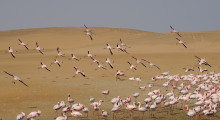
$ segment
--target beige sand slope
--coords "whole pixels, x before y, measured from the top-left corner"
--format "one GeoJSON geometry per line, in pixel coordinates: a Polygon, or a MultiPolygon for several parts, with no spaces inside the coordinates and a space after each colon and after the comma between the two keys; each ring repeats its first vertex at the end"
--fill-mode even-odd
{"type": "MultiPolygon", "coordinates": [[[[178,41],[175,39],[177,35],[173,33],[155,33],[130,29],[108,28],[91,28],[94,33],[94,39],[92,42],[84,32],[85,28],[69,27],[63,28],[47,28],[4,31],[0,31],[0,78],[1,82],[0,87],[0,117],[6,120],[15,119],[16,115],[22,111],[27,114],[32,111],[40,109],[42,112],[40,119],[45,120],[54,118],[55,112],[52,108],[59,101],[64,100],[67,104],[67,94],[70,93],[75,101],[75,103],[82,103],[89,107],[89,96],[95,97],[97,101],[101,99],[105,101],[101,108],[107,110],[112,118],[110,99],[119,95],[123,98],[136,92],[142,93],[138,100],[142,102],[149,90],[142,92],[137,88],[152,83],[151,78],[152,77],[168,70],[172,74],[185,74],[182,67],[198,67],[198,62],[194,56],[206,57],[207,61],[214,67],[201,66],[211,71],[220,72],[220,38],[220,31],[195,32],[191,33],[181,33],[182,37],[181,40],[185,41],[188,48],[186,49],[181,45],[175,45],[178,41]],[[130,57],[134,56],[140,59],[147,59],[159,66],[161,70],[151,67],[145,68],[139,64],[136,71],[129,70],[128,60],[135,65],[136,61],[130,57]],[[116,48],[120,38],[127,44],[129,55],[115,49],[113,49],[114,55],[111,55],[104,44],[109,43],[112,47],[116,48]],[[55,57],[64,63],[60,68],[56,65],[49,66],[51,73],[43,69],[38,69],[40,62],[50,65],[55,57]],[[99,69],[95,71],[97,67],[87,56],[88,50],[107,67],[107,70],[99,69]],[[18,76],[31,87],[28,88],[19,83],[12,84],[13,78],[3,73],[3,70],[7,71],[18,76]],[[117,69],[123,70],[126,76],[120,81],[116,81],[114,75],[117,69]],[[79,75],[72,77],[75,73],[74,66],[80,67],[78,68],[84,71],[87,77],[85,78],[79,75]],[[108,57],[115,63],[113,71],[104,61],[108,57]],[[8,52],[9,45],[18,52],[15,53],[16,57],[14,60],[8,52]],[[41,55],[36,49],[35,42],[39,42],[40,47],[44,49],[45,55],[41,55]],[[28,52],[23,46],[19,46],[18,37],[26,43],[30,49],[28,52]],[[133,81],[129,81],[127,77],[141,77],[140,85],[133,81]],[[57,57],[56,49],[58,47],[67,57],[57,57]],[[74,53],[77,57],[81,58],[79,62],[70,59],[70,53],[74,53]],[[107,97],[102,95],[101,90],[110,89],[111,93],[107,97]]],[[[170,116],[164,117],[165,113],[160,113],[157,117],[161,119],[180,117],[187,119],[186,114],[180,111],[176,111],[176,116],[170,116]]],[[[139,118],[139,113],[135,110],[134,115],[135,120],[139,118]]],[[[155,83],[156,88],[160,88],[162,82],[155,83]]],[[[128,114],[124,114],[120,116],[128,119],[128,114]]],[[[90,111],[89,119],[93,118],[90,111]]],[[[198,73],[197,69],[192,73],[198,73]]]]}

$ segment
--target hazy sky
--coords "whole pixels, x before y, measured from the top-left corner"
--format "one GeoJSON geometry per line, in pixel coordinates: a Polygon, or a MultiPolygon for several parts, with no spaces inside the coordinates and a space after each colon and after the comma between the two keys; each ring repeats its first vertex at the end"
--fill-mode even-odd
{"type": "Polygon", "coordinates": [[[35,28],[50,27],[60,27],[71,26],[69,27],[78,26],[76,27],[83,26],[84,23],[88,26],[101,27],[126,28],[136,29],[155,32],[170,32],[169,24],[171,25],[179,31],[199,31],[220,30],[220,0],[0,0],[0,31],[6,30],[19,29],[35,28]]]}

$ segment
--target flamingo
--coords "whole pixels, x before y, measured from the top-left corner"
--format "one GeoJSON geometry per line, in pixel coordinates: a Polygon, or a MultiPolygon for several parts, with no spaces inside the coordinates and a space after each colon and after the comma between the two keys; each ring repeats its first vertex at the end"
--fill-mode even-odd
{"type": "MultiPolygon", "coordinates": [[[[19,77],[9,73],[5,71],[4,70],[5,73],[15,78],[13,79],[16,81],[22,82],[21,83],[23,84],[28,87],[29,87],[27,84],[22,81],[19,77]]],[[[15,84],[14,80],[13,83],[15,84]]]]}
{"type": "Polygon", "coordinates": [[[194,56],[199,59],[199,65],[205,64],[206,65],[210,66],[211,68],[211,65],[204,59],[206,58],[201,58],[197,56],[194,56]]]}
{"type": "Polygon", "coordinates": [[[89,110],[88,107],[84,107],[82,110],[83,112],[87,114],[86,118],[87,116],[88,118],[88,114],[89,110]]]}
{"type": "Polygon", "coordinates": [[[60,56],[64,57],[65,55],[66,54],[62,54],[59,48],[57,48],[58,56],[60,56]]]}
{"type": "Polygon", "coordinates": [[[73,60],[74,59],[78,61],[80,60],[72,53],[71,55],[73,60]]]}
{"type": "Polygon", "coordinates": [[[71,97],[70,92],[68,95],[68,101],[70,104],[70,106],[73,102],[74,104],[74,101],[71,97]]]}
{"type": "Polygon", "coordinates": [[[176,33],[178,36],[183,37],[178,33],[180,32],[178,32],[171,26],[169,27],[172,29],[172,33],[176,33]]]}
{"type": "Polygon", "coordinates": [[[143,59],[141,60],[148,62],[150,66],[154,66],[158,69],[160,70],[160,68],[156,65],[147,60],[143,59]]]}
{"type": "Polygon", "coordinates": [[[95,60],[89,50],[88,53],[88,57],[89,57],[94,61],[95,60]]]}
{"type": "Polygon", "coordinates": [[[61,107],[60,103],[59,101],[56,105],[55,104],[53,108],[56,112],[56,116],[58,116],[58,114],[57,109],[58,111],[61,107]]]}
{"type": "Polygon", "coordinates": [[[187,111],[187,115],[190,117],[191,117],[192,120],[193,118],[196,114],[195,109],[192,110],[188,108],[188,105],[185,105],[187,111]]]}
{"type": "Polygon", "coordinates": [[[140,93],[135,93],[134,92],[133,97],[135,97],[135,101],[136,103],[138,96],[139,98],[140,93]]]}
{"type": "Polygon", "coordinates": [[[117,49],[121,50],[123,52],[128,53],[125,48],[123,48],[119,45],[117,43],[117,49]]]}
{"type": "Polygon", "coordinates": [[[91,40],[93,40],[92,35],[93,34],[91,30],[89,30],[87,26],[84,24],[84,25],[86,29],[85,33],[86,31],[86,35],[88,35],[89,36],[91,40]]]}
{"type": "MultiPolygon", "coordinates": [[[[54,63],[57,64],[60,68],[61,66],[61,65],[59,61],[57,60],[59,59],[54,59],[54,63]]],[[[53,64],[52,62],[50,66],[53,64]]]]}
{"type": "Polygon", "coordinates": [[[95,100],[95,97],[94,99],[91,95],[89,100],[92,104],[95,100]]]}
{"type": "Polygon", "coordinates": [[[135,66],[129,62],[127,63],[130,65],[130,69],[138,70],[136,68],[136,66],[135,66]]]}
{"type": "Polygon", "coordinates": [[[36,50],[37,50],[43,55],[44,54],[39,46],[38,42],[36,42],[36,46],[37,46],[36,50]]]}
{"type": "Polygon", "coordinates": [[[202,73],[209,70],[206,69],[203,69],[200,67],[198,67],[199,71],[200,72],[202,73]]]}
{"type": "Polygon", "coordinates": [[[102,91],[102,94],[107,95],[110,93],[110,90],[106,90],[102,91]]]}
{"type": "Polygon", "coordinates": [[[141,113],[142,111],[143,116],[142,114],[142,119],[144,119],[144,114],[147,110],[146,107],[141,107],[141,103],[139,101],[138,103],[138,109],[141,113]]]}
{"type": "Polygon", "coordinates": [[[108,57],[107,59],[106,57],[106,64],[107,62],[112,69],[113,69],[113,65],[108,57]]]}
{"type": "Polygon", "coordinates": [[[108,48],[112,56],[113,54],[112,49],[110,45],[111,44],[106,43],[107,46],[107,50],[108,48]]]}
{"type": "Polygon", "coordinates": [[[96,70],[99,68],[105,69],[106,71],[106,69],[99,61],[95,62],[98,64],[98,68],[96,70]]]}
{"type": "Polygon", "coordinates": [[[75,78],[75,74],[76,76],[79,72],[84,78],[85,76],[84,72],[81,71],[77,68],[79,67],[74,67],[74,68],[76,71],[74,76],[75,78]]]}
{"type": "Polygon", "coordinates": [[[56,118],[56,120],[67,120],[67,116],[64,112],[63,115],[56,118]]]}
{"type": "Polygon", "coordinates": [[[40,110],[32,112],[27,116],[27,120],[34,120],[34,118],[40,116],[41,112],[40,110]]]}
{"type": "Polygon", "coordinates": [[[117,105],[113,107],[111,111],[113,112],[113,120],[116,116],[117,119],[117,114],[118,114],[119,110],[120,109],[118,105],[116,104],[117,105]],[[114,115],[115,113],[116,115],[114,115]]]}
{"type": "Polygon", "coordinates": [[[124,42],[123,43],[120,37],[120,40],[121,46],[127,46],[124,42]]]}
{"type": "Polygon", "coordinates": [[[117,70],[116,75],[117,76],[124,76],[124,73],[121,72],[121,70],[117,70]]]}
{"type": "Polygon", "coordinates": [[[102,116],[106,118],[108,117],[108,112],[104,110],[102,110],[102,116]]]}
{"type": "Polygon", "coordinates": [[[72,110],[71,115],[73,116],[78,120],[79,120],[79,119],[82,115],[80,112],[72,110]]]}
{"type": "Polygon", "coordinates": [[[25,46],[24,47],[28,50],[29,50],[27,46],[27,44],[26,44],[22,41],[19,39],[18,39],[20,43],[19,45],[25,46]]]}
{"type": "Polygon", "coordinates": [[[194,68],[182,68],[185,69],[185,72],[192,71],[194,71],[194,68]]]}
{"type": "Polygon", "coordinates": [[[22,112],[21,113],[17,115],[16,120],[23,120],[24,116],[25,118],[25,114],[26,113],[22,112]]]}
{"type": "Polygon", "coordinates": [[[41,68],[45,68],[47,71],[51,71],[46,65],[41,62],[40,61],[41,67],[41,68]]]}
{"type": "Polygon", "coordinates": [[[179,44],[181,44],[186,48],[188,47],[183,43],[186,43],[181,40],[177,38],[175,39],[177,39],[179,44]]]}
{"type": "Polygon", "coordinates": [[[138,88],[142,91],[145,91],[146,90],[146,86],[142,86],[138,88]]]}
{"type": "Polygon", "coordinates": [[[9,48],[9,53],[13,56],[11,57],[15,58],[14,52],[12,48],[10,46],[9,48]]]}
{"type": "Polygon", "coordinates": [[[136,106],[134,101],[132,105],[131,105],[128,103],[126,103],[126,108],[129,112],[130,113],[129,116],[130,114],[130,119],[132,119],[132,112],[135,108],[136,110],[136,106]]]}
{"type": "Polygon", "coordinates": [[[136,60],[136,62],[141,64],[145,67],[147,66],[141,62],[141,61],[136,58],[132,56],[132,58],[136,60]]]}

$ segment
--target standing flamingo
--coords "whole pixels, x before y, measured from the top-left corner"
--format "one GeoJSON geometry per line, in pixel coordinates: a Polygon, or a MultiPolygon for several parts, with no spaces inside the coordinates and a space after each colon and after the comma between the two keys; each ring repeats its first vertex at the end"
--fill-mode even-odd
{"type": "Polygon", "coordinates": [[[22,112],[21,113],[17,115],[16,120],[23,120],[24,116],[25,118],[25,114],[26,113],[22,112]]]}
{"type": "Polygon", "coordinates": [[[39,110],[37,111],[32,112],[27,116],[27,120],[35,120],[33,119],[37,117],[40,116],[41,112],[40,110],[39,110]]]}
{"type": "Polygon", "coordinates": [[[141,103],[139,101],[138,103],[138,109],[141,113],[142,111],[143,116],[142,114],[142,119],[144,119],[144,114],[147,110],[146,107],[141,107],[141,103]]]}
{"type": "Polygon", "coordinates": [[[72,110],[71,115],[73,116],[78,120],[79,120],[79,119],[82,115],[80,112],[72,110]]]}

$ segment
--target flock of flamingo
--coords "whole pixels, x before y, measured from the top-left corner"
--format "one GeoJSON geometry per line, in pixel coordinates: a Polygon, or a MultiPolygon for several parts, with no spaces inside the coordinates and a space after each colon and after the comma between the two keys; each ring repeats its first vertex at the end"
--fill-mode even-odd
{"type": "MultiPolygon", "coordinates": [[[[153,118],[155,115],[155,109],[159,112],[163,110],[172,115],[174,111],[178,104],[182,105],[179,109],[192,119],[196,116],[196,119],[200,119],[204,116],[212,119],[217,112],[217,108],[219,107],[220,97],[220,88],[219,83],[220,73],[210,72],[211,73],[205,72],[208,69],[202,69],[201,66],[207,66],[211,67],[211,65],[207,62],[205,58],[195,56],[196,59],[198,59],[198,68],[199,74],[195,74],[191,73],[187,75],[169,75],[169,72],[165,72],[159,75],[152,77],[152,81],[155,83],[158,81],[166,81],[159,87],[165,87],[165,92],[158,89],[150,90],[154,88],[154,84],[148,84],[148,86],[139,86],[138,90],[144,91],[149,87],[149,93],[148,91],[147,96],[143,101],[138,101],[138,97],[140,96],[140,93],[135,93],[125,98],[122,98],[119,96],[111,99],[112,106],[111,113],[103,109],[101,110],[103,100],[96,101],[91,95],[87,102],[91,102],[90,107],[88,107],[80,103],[76,103],[69,93],[67,99],[67,104],[63,101],[59,101],[53,108],[56,114],[55,119],[58,120],[66,120],[72,116],[78,120],[85,114],[87,118],[90,111],[94,112],[92,116],[99,120],[101,115],[103,119],[108,119],[110,114],[112,114],[112,119],[120,119],[119,113],[125,114],[129,114],[129,119],[133,119],[133,111],[137,110],[142,114],[141,119],[153,118]],[[132,102],[132,96],[135,98],[134,102],[132,102]],[[148,111],[149,113],[146,117],[145,114],[148,111]],[[168,88],[173,88],[169,92],[168,88]],[[61,116],[58,115],[61,113],[61,116]]],[[[130,69],[137,70],[137,64],[141,64],[144,68],[146,63],[160,70],[158,66],[145,59],[138,59],[132,55],[132,59],[136,60],[136,65],[128,61],[129,67],[130,69]]],[[[93,56],[89,50],[88,52],[88,56],[92,61],[98,65],[97,70],[98,68],[105,69],[107,68],[93,56]]],[[[39,116],[40,116],[41,112],[39,109],[38,111],[34,111],[27,115],[26,120],[33,120],[39,116]]],[[[16,76],[6,71],[3,72],[14,78],[13,84],[17,81],[30,88],[23,80],[16,76]]],[[[122,52],[128,53],[126,49],[127,45],[120,39],[120,44],[117,44],[117,49],[122,52]]],[[[75,72],[74,78],[78,73],[84,77],[87,75],[81,70],[78,67],[74,66],[75,72]]],[[[85,25],[86,30],[85,31],[91,40],[94,40],[92,31],[85,25]]],[[[120,70],[117,70],[115,75],[116,79],[121,79],[121,77],[126,75],[120,70]]],[[[106,58],[106,62],[112,70],[115,67],[109,58],[106,58]]],[[[52,71],[43,62],[39,62],[41,66],[38,68],[43,68],[48,71],[52,71]]],[[[40,54],[44,55],[43,49],[41,49],[38,42],[36,42],[36,50],[40,52],[40,54]]],[[[23,120],[25,117],[25,113],[21,112],[21,113],[17,115],[17,120],[23,120]]],[[[9,46],[9,52],[14,59],[16,59],[15,51],[9,46]]],[[[113,55],[113,49],[108,42],[106,44],[108,49],[111,55],[113,55]]],[[[187,48],[186,44],[180,38],[176,38],[179,44],[181,44],[186,48],[187,48]]],[[[61,53],[60,49],[57,47],[57,55],[65,58],[65,54],[61,53]]],[[[25,47],[29,51],[28,44],[25,44],[22,40],[18,39],[21,45],[25,47]]],[[[52,64],[56,64],[61,68],[61,62],[57,61],[59,60],[55,58],[52,64]]],[[[100,93],[106,96],[110,95],[110,90],[105,90],[100,93]]],[[[182,68],[187,72],[191,72],[195,71],[193,67],[191,68],[182,68]]],[[[179,32],[177,32],[171,25],[172,32],[177,34],[178,36],[182,38],[179,32]]],[[[137,78],[132,77],[128,80],[135,80],[139,82],[141,81],[141,77],[137,78]]],[[[81,60],[71,53],[72,59],[77,61],[81,60]]]]}

